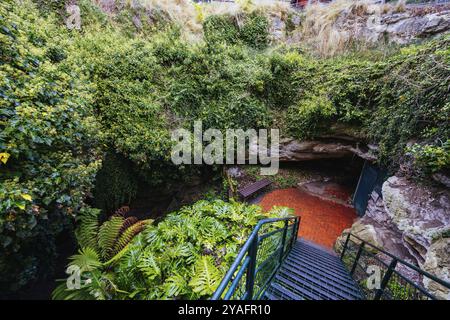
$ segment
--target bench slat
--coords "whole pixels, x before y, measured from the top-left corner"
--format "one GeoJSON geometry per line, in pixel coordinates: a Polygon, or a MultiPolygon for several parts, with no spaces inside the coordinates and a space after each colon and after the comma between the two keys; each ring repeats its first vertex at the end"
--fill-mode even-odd
{"type": "Polygon", "coordinates": [[[267,186],[271,184],[271,181],[267,179],[263,179],[247,186],[246,186],[238,191],[241,196],[245,198],[253,194],[267,186]]]}

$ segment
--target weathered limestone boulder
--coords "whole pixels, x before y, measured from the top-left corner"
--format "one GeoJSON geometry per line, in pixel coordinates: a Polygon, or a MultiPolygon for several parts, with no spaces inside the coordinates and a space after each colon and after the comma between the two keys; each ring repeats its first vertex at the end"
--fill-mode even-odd
{"type": "MultiPolygon", "coordinates": [[[[335,248],[337,252],[341,252],[347,238],[346,233],[350,232],[364,241],[378,247],[382,246],[378,235],[373,225],[364,222],[364,221],[359,220],[353,224],[351,228],[344,230],[342,235],[336,240],[335,248]]],[[[359,244],[361,242],[356,239],[352,239],[356,242],[355,243],[359,244]]]]}
{"type": "MultiPolygon", "coordinates": [[[[413,263],[442,279],[450,280],[450,190],[442,187],[420,185],[403,177],[392,176],[384,183],[382,189],[382,196],[373,191],[369,199],[365,215],[356,221],[352,227],[345,231],[350,231],[364,240],[377,246],[405,260],[413,263]]],[[[424,276],[423,285],[439,298],[450,299],[449,291],[424,276]]],[[[345,240],[345,235],[341,235],[335,243],[338,250],[345,240]]]]}
{"type": "Polygon", "coordinates": [[[321,159],[334,158],[341,158],[354,155],[357,155],[362,158],[368,160],[374,160],[375,157],[371,150],[365,146],[355,142],[346,141],[338,139],[332,139],[300,141],[293,139],[282,139],[280,142],[280,152],[279,150],[280,161],[300,161],[321,159]]]}
{"type": "Polygon", "coordinates": [[[393,42],[399,44],[403,44],[410,43],[418,39],[424,38],[444,33],[450,30],[450,7],[446,5],[427,7],[417,11],[417,8],[409,7],[399,11],[393,10],[386,12],[378,5],[373,5],[367,9],[366,15],[354,15],[348,10],[344,10],[336,21],[335,27],[339,32],[347,34],[352,38],[358,40],[363,40],[374,43],[381,41],[393,42]]]}
{"type": "Polygon", "coordinates": [[[384,204],[386,211],[391,219],[393,224],[402,232],[403,241],[406,247],[419,263],[423,263],[424,260],[433,238],[445,231],[450,225],[450,194],[449,190],[420,186],[411,182],[404,178],[394,177],[388,179],[383,185],[382,191],[384,204]]]}
{"type": "MultiPolygon", "coordinates": [[[[430,246],[426,255],[425,261],[422,267],[425,271],[435,275],[441,279],[445,280],[450,282],[450,238],[444,238],[437,240],[430,246]]],[[[427,289],[431,291],[438,297],[442,299],[450,300],[450,290],[446,288],[432,280],[425,278],[424,281],[424,285],[427,289]]]]}

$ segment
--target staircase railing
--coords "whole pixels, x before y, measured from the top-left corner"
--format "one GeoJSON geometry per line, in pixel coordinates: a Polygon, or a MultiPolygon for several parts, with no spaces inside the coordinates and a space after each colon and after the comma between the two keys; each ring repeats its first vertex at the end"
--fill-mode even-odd
{"type": "Polygon", "coordinates": [[[450,283],[435,276],[396,256],[365,241],[352,233],[348,233],[346,240],[341,252],[341,258],[344,263],[349,269],[352,276],[359,284],[365,295],[368,300],[434,300],[439,299],[422,285],[423,281],[428,282],[428,286],[446,293],[450,296],[450,283]]]}
{"type": "Polygon", "coordinates": [[[239,252],[235,260],[213,295],[211,300],[232,300],[236,299],[247,300],[256,300],[261,297],[275,274],[290,251],[296,240],[300,222],[300,217],[287,217],[283,218],[275,218],[260,220],[239,252]]]}

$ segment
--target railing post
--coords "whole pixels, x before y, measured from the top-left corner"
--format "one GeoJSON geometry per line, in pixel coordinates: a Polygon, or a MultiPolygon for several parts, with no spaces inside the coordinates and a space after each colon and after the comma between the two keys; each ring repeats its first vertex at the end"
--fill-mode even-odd
{"type": "Polygon", "coordinates": [[[283,259],[284,253],[284,249],[286,241],[287,232],[288,226],[288,220],[285,220],[285,224],[283,233],[280,251],[279,263],[281,264],[283,259]]]}
{"type": "Polygon", "coordinates": [[[357,264],[364,248],[365,243],[363,240],[360,245],[357,253],[355,259],[354,263],[351,270],[350,274],[353,275],[355,270],[356,270],[357,264]]]}
{"type": "Polygon", "coordinates": [[[299,228],[301,219],[300,217],[296,217],[295,222],[295,224],[293,228],[292,240],[291,247],[293,247],[294,246],[297,239],[298,233],[299,228]]]}
{"type": "Polygon", "coordinates": [[[341,260],[343,260],[345,253],[346,250],[350,239],[351,233],[349,233],[347,237],[343,248],[341,254],[341,260]]]}
{"type": "Polygon", "coordinates": [[[254,282],[256,266],[257,252],[258,245],[259,241],[259,238],[257,234],[256,234],[249,249],[249,253],[248,254],[250,258],[250,260],[249,265],[247,270],[246,285],[246,290],[247,294],[245,298],[245,300],[253,300],[253,296],[254,282]]]}
{"type": "Polygon", "coordinates": [[[393,258],[393,259],[389,265],[388,269],[384,276],[380,285],[380,287],[377,291],[375,295],[374,300],[380,300],[381,297],[393,273],[396,267],[398,260],[395,258],[393,258]]]}

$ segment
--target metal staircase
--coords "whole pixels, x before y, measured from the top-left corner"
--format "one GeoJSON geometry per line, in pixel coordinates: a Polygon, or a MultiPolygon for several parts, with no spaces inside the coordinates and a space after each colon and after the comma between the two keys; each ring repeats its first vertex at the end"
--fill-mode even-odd
{"type": "Polygon", "coordinates": [[[261,220],[254,229],[211,299],[216,300],[335,300],[384,299],[409,300],[438,299],[421,285],[422,280],[426,278],[450,293],[450,283],[434,276],[403,260],[364,241],[353,234],[349,233],[339,256],[335,253],[314,243],[297,238],[300,221],[299,216],[282,218],[261,220]],[[374,276],[373,270],[378,270],[378,284],[369,288],[370,277],[374,276]]]}
{"type": "Polygon", "coordinates": [[[275,300],[355,300],[363,298],[360,288],[352,278],[344,265],[338,256],[327,250],[304,240],[298,240],[270,284],[263,297],[264,299],[275,300]]]}

